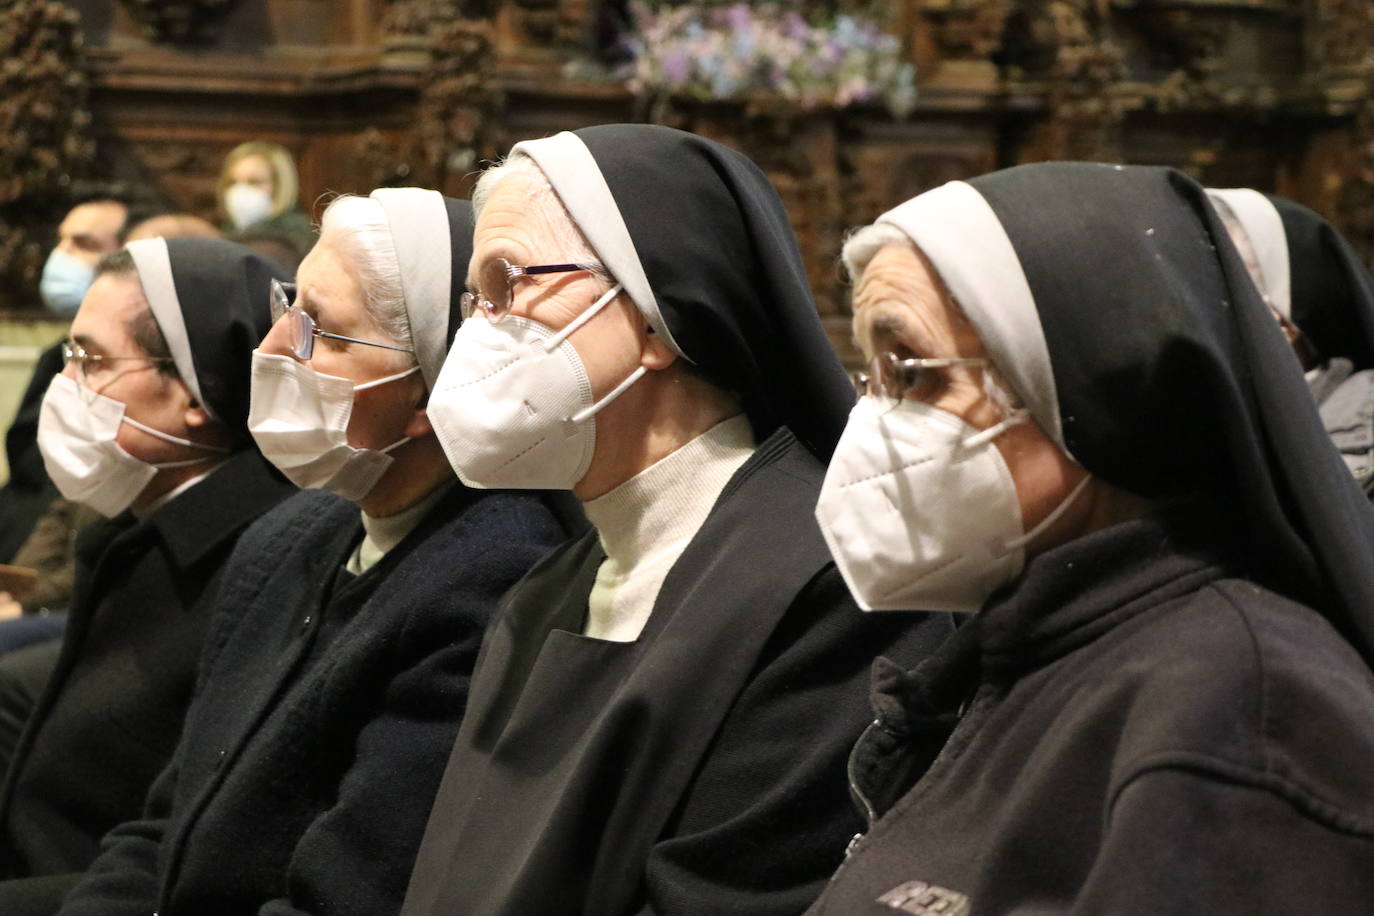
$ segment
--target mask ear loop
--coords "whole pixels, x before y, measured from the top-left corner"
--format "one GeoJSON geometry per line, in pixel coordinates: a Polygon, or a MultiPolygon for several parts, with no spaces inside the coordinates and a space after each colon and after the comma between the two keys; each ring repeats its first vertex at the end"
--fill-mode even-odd
{"type": "MultiPolygon", "coordinates": [[[[228,454],[231,450],[227,448],[212,446],[195,442],[166,433],[124,416],[121,421],[148,434],[171,443],[221,454],[228,454]]],[[[161,464],[155,466],[167,468],[185,466],[207,460],[202,458],[187,461],[161,464]]]]}
{"type": "MultiPolygon", "coordinates": [[[[418,364],[406,370],[352,387],[355,392],[375,387],[407,377],[419,371],[421,367],[418,364]]],[[[405,436],[385,447],[377,450],[380,454],[386,454],[412,440],[412,437],[405,436]]]]}
{"type": "Polygon", "coordinates": [[[409,376],[421,370],[418,364],[406,370],[353,386],[353,391],[355,392],[379,386],[409,376]]]}
{"type": "Polygon", "coordinates": [[[1014,426],[1026,422],[1029,418],[1029,411],[1025,408],[1016,408],[1004,420],[964,440],[961,447],[965,449],[975,449],[989,442],[997,436],[1014,426]]]}
{"type": "Polygon", "coordinates": [[[551,352],[555,349],[574,332],[589,321],[609,304],[622,289],[621,284],[617,283],[599,298],[585,311],[561,330],[547,338],[544,343],[545,352],[551,352]]]}
{"type": "Polygon", "coordinates": [[[1022,547],[1051,526],[1064,514],[1086,487],[1093,478],[1089,473],[1079,482],[1065,499],[1031,530],[1018,537],[1000,545],[1000,556],[1022,547]]]}
{"type": "Polygon", "coordinates": [[[595,403],[579,411],[568,418],[567,422],[578,423],[598,413],[607,406],[638,380],[648,371],[642,364],[606,395],[595,403]]]}

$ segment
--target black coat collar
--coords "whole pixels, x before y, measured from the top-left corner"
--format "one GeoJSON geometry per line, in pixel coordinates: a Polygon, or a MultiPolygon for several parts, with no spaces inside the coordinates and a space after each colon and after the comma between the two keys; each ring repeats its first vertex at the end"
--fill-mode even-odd
{"type": "Polygon", "coordinates": [[[146,519],[143,524],[157,533],[171,554],[175,563],[183,568],[191,566],[233,534],[261,515],[267,506],[276,502],[289,492],[289,487],[255,449],[245,449],[235,454],[203,481],[181,493],[146,519]]]}
{"type": "Polygon", "coordinates": [[[1069,542],[1033,559],[1017,582],[995,595],[983,609],[965,621],[939,651],[910,672],[880,658],[874,667],[871,699],[877,716],[892,732],[905,733],[926,728],[930,717],[948,717],[969,697],[980,680],[1007,682],[1072,652],[1160,603],[1193,591],[1239,566],[1205,545],[1216,542],[1201,514],[1182,509],[1125,522],[1069,542]]]}

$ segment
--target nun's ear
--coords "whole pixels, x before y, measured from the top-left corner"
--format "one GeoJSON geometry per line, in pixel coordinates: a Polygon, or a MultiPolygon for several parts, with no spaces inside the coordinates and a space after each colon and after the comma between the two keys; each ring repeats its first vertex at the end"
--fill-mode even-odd
{"type": "Polygon", "coordinates": [[[421,398],[411,410],[402,434],[412,439],[417,439],[432,433],[434,428],[428,416],[427,409],[428,400],[432,393],[426,388],[421,398]]]}
{"type": "Polygon", "coordinates": [[[678,355],[668,346],[662,335],[656,333],[652,327],[646,325],[645,345],[641,355],[641,365],[650,370],[659,370],[664,369],[671,365],[678,359],[678,355]]]}
{"type": "Polygon", "coordinates": [[[213,419],[207,410],[201,406],[193,399],[185,410],[184,421],[187,427],[195,429],[207,426],[213,419]]]}

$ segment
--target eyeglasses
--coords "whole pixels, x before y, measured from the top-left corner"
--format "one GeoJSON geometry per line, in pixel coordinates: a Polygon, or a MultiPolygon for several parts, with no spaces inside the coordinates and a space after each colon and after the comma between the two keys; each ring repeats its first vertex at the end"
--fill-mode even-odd
{"type": "Polygon", "coordinates": [[[77,379],[86,388],[88,379],[99,380],[110,367],[111,363],[135,361],[158,365],[175,363],[171,357],[128,356],[111,356],[90,353],[80,345],[65,339],[60,346],[65,363],[76,363],[77,379]]]}
{"type": "Polygon", "coordinates": [[[502,258],[494,258],[485,264],[475,292],[464,292],[460,300],[460,311],[464,320],[472,316],[478,308],[482,309],[487,319],[492,322],[500,321],[510,311],[513,300],[515,281],[520,278],[538,275],[582,271],[604,271],[603,265],[593,262],[571,263],[530,266],[517,266],[502,258]]]}
{"type": "Polygon", "coordinates": [[[323,331],[308,313],[294,305],[296,283],[283,283],[273,278],[270,283],[269,303],[271,317],[274,324],[284,315],[289,316],[291,337],[290,344],[293,355],[301,361],[309,361],[313,353],[314,340],[318,337],[409,353],[414,353],[411,349],[384,343],[368,341],[323,331]]]}
{"type": "Polygon", "coordinates": [[[947,358],[916,358],[900,359],[893,353],[888,351],[876,355],[869,363],[868,371],[853,373],[851,379],[858,395],[890,400],[900,400],[910,395],[918,397],[931,391],[939,378],[939,373],[934,370],[956,367],[984,367],[987,361],[982,358],[951,357],[947,358]]]}

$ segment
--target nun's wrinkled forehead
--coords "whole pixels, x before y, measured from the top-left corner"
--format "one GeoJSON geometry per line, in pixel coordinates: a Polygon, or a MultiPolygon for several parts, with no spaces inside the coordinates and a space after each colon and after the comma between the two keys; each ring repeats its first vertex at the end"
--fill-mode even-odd
{"type": "Polygon", "coordinates": [[[1021,263],[1002,224],[984,197],[972,186],[959,180],[922,194],[883,214],[876,222],[896,227],[926,255],[982,340],[997,367],[1029,409],[1037,421],[1059,446],[1064,447],[1056,386],[1044,331],[1021,263]]]}

